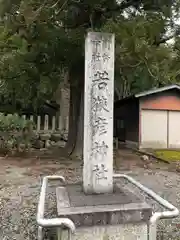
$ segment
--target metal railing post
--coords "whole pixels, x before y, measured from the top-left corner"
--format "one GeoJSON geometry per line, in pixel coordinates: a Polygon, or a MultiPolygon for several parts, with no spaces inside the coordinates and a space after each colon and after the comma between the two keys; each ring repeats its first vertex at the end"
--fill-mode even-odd
{"type": "Polygon", "coordinates": [[[59,218],[45,219],[44,216],[45,198],[47,185],[48,185],[48,180],[59,180],[64,183],[65,183],[65,181],[64,177],[60,176],[47,176],[43,178],[43,180],[39,201],[37,215],[37,223],[39,227],[38,228],[38,240],[42,240],[43,239],[43,235],[42,231],[44,227],[66,227],[72,234],[75,230],[75,227],[74,222],[67,218],[59,218]]]}
{"type": "MultiPolygon", "coordinates": [[[[156,231],[157,221],[160,219],[173,218],[178,216],[179,215],[179,211],[177,208],[167,201],[148,188],[144,186],[131,177],[127,175],[123,174],[114,174],[113,178],[123,178],[127,180],[138,188],[144,192],[162,206],[167,209],[169,210],[167,211],[159,212],[155,212],[150,219],[149,224],[149,235],[148,240],[155,240],[156,238],[156,231]]],[[[68,229],[69,233],[69,238],[73,232],[74,234],[75,228],[74,222],[67,218],[59,218],[45,219],[44,216],[45,197],[46,193],[46,189],[48,184],[48,180],[59,180],[64,183],[65,183],[65,181],[64,177],[60,176],[47,176],[43,178],[43,181],[39,200],[37,216],[38,230],[38,240],[42,240],[43,236],[42,231],[43,227],[65,227],[68,229]]]]}
{"type": "Polygon", "coordinates": [[[144,186],[131,177],[127,175],[123,174],[114,174],[113,178],[123,178],[127,180],[138,188],[144,192],[150,197],[153,199],[163,207],[169,210],[167,211],[159,212],[155,212],[150,219],[149,226],[149,239],[147,240],[156,240],[156,234],[157,230],[156,225],[157,227],[157,221],[160,219],[176,218],[179,214],[179,210],[174,206],[166,200],[161,197],[154,192],[150,189],[144,186]]]}

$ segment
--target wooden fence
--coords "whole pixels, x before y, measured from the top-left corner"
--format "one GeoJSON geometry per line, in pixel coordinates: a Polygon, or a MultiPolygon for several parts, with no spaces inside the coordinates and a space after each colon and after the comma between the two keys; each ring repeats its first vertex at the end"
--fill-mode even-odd
{"type": "Polygon", "coordinates": [[[21,116],[25,119],[29,119],[33,121],[35,124],[36,128],[35,128],[37,132],[42,132],[40,131],[47,132],[53,132],[58,131],[62,132],[63,131],[67,132],[68,130],[69,120],[67,116],[66,119],[63,119],[60,115],[59,117],[46,115],[42,116],[37,116],[29,115],[31,116],[25,115],[21,116]]]}

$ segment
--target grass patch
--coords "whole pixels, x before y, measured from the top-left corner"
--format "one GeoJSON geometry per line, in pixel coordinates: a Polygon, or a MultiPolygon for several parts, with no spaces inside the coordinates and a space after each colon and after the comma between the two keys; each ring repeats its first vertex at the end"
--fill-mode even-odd
{"type": "Polygon", "coordinates": [[[156,157],[163,159],[166,161],[170,162],[173,161],[180,161],[180,150],[155,150],[154,154],[155,154],[156,157]]]}

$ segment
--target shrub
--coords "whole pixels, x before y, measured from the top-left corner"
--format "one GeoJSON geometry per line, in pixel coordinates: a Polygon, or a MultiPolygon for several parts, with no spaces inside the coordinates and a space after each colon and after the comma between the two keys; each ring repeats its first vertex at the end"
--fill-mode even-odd
{"type": "Polygon", "coordinates": [[[6,115],[2,113],[0,113],[0,147],[2,151],[8,152],[13,150],[20,151],[25,150],[30,147],[31,143],[31,140],[33,132],[34,125],[33,121],[29,120],[25,120],[25,119],[16,114],[10,114],[6,115]]]}

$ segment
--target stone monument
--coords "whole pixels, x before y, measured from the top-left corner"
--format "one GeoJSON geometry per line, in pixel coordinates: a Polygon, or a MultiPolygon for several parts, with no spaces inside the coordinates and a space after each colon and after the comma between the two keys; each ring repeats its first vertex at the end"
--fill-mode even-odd
{"type": "Polygon", "coordinates": [[[89,33],[86,39],[85,46],[85,78],[84,119],[84,158],[83,181],[84,192],[89,193],[112,193],[113,189],[113,116],[114,82],[114,34],[98,33],[89,33]]]}
{"type": "MultiPolygon", "coordinates": [[[[99,240],[117,239],[126,240],[148,240],[148,222],[152,214],[152,208],[144,202],[138,197],[122,186],[120,182],[113,180],[113,105],[114,83],[114,35],[106,33],[89,32],[86,38],[85,47],[85,95],[84,100],[85,104],[84,113],[84,155],[83,178],[83,183],[80,183],[58,187],[56,192],[57,198],[57,208],[59,217],[65,217],[71,219],[75,224],[76,228],[76,232],[71,236],[73,240],[92,240],[90,239],[99,240]]],[[[58,238],[63,240],[68,239],[70,235],[64,230],[60,229],[58,233],[58,238]]]]}

